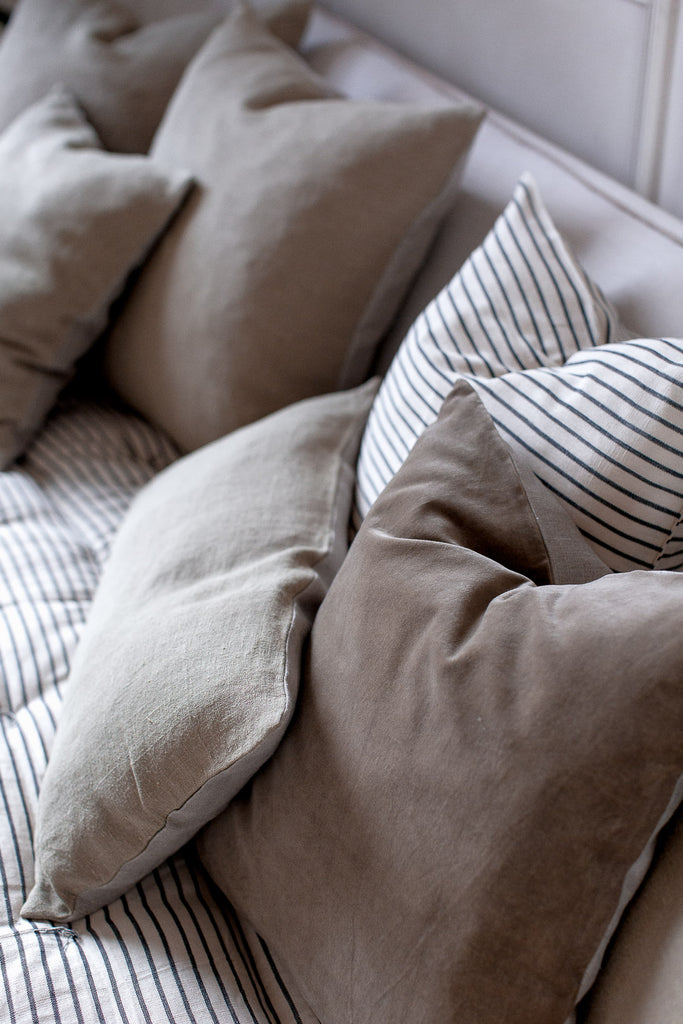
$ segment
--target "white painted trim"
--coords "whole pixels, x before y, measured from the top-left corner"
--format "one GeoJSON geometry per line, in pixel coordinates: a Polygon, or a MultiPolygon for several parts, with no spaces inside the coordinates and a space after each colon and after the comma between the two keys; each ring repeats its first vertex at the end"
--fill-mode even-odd
{"type": "Polygon", "coordinates": [[[653,0],[651,6],[650,27],[643,94],[638,134],[634,183],[635,189],[648,198],[657,200],[668,98],[671,80],[673,45],[677,16],[678,0],[653,0]]]}

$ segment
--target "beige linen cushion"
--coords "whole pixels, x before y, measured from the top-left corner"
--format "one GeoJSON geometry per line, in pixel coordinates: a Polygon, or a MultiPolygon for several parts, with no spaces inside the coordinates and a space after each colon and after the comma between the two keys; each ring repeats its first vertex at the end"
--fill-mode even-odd
{"type": "Polygon", "coordinates": [[[150,150],[161,163],[188,165],[200,184],[193,200],[141,274],[109,338],[105,362],[110,381],[128,402],[167,430],[182,449],[192,449],[296,399],[357,383],[366,375],[370,359],[432,237],[483,112],[471,104],[435,109],[398,104],[352,101],[336,97],[292,50],[275,38],[247,8],[239,8],[218,27],[185,72],[150,150]]]}
{"type": "Polygon", "coordinates": [[[116,539],[76,653],[38,805],[35,846],[36,881],[22,912],[25,917],[61,921],[81,917],[113,899],[177,849],[230,800],[275,748],[290,717],[297,692],[302,647],[316,609],[346,551],[354,467],[360,432],[376,387],[372,381],[357,390],[309,400],[258,422],[170,466],[137,496],[116,539]]]}
{"type": "Polygon", "coordinates": [[[5,468],[22,452],[43,420],[80,357],[105,327],[111,303],[122,289],[129,273],[143,258],[187,193],[191,178],[185,171],[165,169],[143,156],[107,154],[70,94],[57,86],[46,97],[26,110],[0,136],[0,431],[0,467],[5,468]]]}
{"type": "Polygon", "coordinates": [[[107,149],[122,152],[146,152],[169,99],[188,61],[202,44],[219,18],[214,12],[171,17],[144,27],[129,10],[110,0],[21,0],[0,40],[0,127],[4,127],[20,112],[41,97],[52,85],[62,81],[75,93],[107,149]]]}
{"type": "MultiPolygon", "coordinates": [[[[107,149],[123,152],[146,152],[166,106],[186,66],[222,16],[220,11],[189,12],[143,24],[135,12],[136,3],[120,4],[113,0],[21,0],[0,42],[0,128],[6,126],[19,112],[42,96],[53,85],[62,81],[75,93],[107,149]]],[[[262,12],[274,31],[295,46],[303,32],[311,4],[300,0],[289,0],[262,12]]]]}
{"type": "MultiPolygon", "coordinates": [[[[642,875],[651,837],[681,797],[677,787],[683,768],[683,639],[679,626],[683,581],[679,574],[643,572],[599,575],[605,566],[589,571],[585,582],[562,582],[549,555],[554,543],[532,511],[509,450],[468,383],[461,382],[368,514],[316,617],[296,714],[274,757],[198,840],[200,856],[217,883],[262,936],[288,978],[294,980],[324,1024],[471,1022],[479,1024],[563,1024],[592,974],[613,919],[642,875]]],[[[576,545],[586,545],[570,522],[576,545]]]]}

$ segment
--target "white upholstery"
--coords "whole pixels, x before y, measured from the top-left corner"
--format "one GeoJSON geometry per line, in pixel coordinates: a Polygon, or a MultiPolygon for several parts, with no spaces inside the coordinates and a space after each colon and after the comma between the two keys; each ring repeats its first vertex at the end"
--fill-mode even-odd
{"type": "MultiPolygon", "coordinates": [[[[585,268],[616,305],[626,325],[641,336],[680,335],[683,318],[683,222],[498,113],[490,112],[478,135],[466,167],[461,194],[426,267],[419,279],[393,335],[397,343],[421,308],[452,275],[487,232],[506,203],[519,176],[527,169],[535,176],[555,223],[585,268]]],[[[342,90],[359,96],[370,91],[385,98],[433,98],[435,94],[447,97],[463,93],[422,71],[417,88],[413,78],[415,69],[407,63],[403,68],[383,55],[382,48],[367,39],[362,46],[345,25],[320,11],[314,16],[306,44],[310,61],[342,90]]]]}

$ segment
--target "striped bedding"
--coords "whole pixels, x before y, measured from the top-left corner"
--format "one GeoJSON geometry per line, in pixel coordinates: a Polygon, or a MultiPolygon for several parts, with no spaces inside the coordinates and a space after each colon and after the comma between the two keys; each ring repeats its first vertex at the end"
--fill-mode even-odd
{"type": "Polygon", "coordinates": [[[576,353],[561,367],[545,367],[486,380],[469,378],[505,439],[521,446],[534,473],[565,505],[584,536],[613,570],[650,569],[680,571],[683,567],[683,453],[681,449],[683,399],[683,343],[678,339],[635,339],[576,353]]]}
{"type": "Polygon", "coordinates": [[[271,1024],[314,1020],[303,1007],[296,1006],[263,942],[241,922],[186,849],[109,907],[68,927],[52,927],[22,920],[18,914],[32,881],[32,828],[39,787],[54,736],[70,662],[115,531],[135,492],[177,455],[168,441],[133,414],[72,398],[62,402],[24,460],[15,468],[0,475],[0,797],[4,811],[0,843],[0,883],[3,901],[0,928],[0,1020],[17,1024],[145,1022],[271,1024]]]}
{"type": "Polygon", "coordinates": [[[354,519],[357,526],[426,428],[437,418],[442,403],[459,377],[470,381],[505,439],[523,454],[530,470],[554,494],[597,554],[613,572],[655,568],[680,571],[683,567],[683,456],[681,446],[683,399],[683,342],[674,338],[634,338],[621,324],[615,309],[583,269],[553,223],[533,176],[523,173],[507,205],[484,240],[413,322],[387,371],[368,418],[358,461],[354,519]]]}
{"type": "Polygon", "coordinates": [[[510,372],[563,364],[572,353],[613,340],[618,327],[616,312],[593,281],[585,274],[552,221],[536,183],[530,174],[523,174],[493,228],[446,285],[417,316],[398,349],[371,410],[360,451],[355,498],[358,522],[405,460],[420,434],[436,419],[443,402],[458,377],[493,378],[510,372]]]}

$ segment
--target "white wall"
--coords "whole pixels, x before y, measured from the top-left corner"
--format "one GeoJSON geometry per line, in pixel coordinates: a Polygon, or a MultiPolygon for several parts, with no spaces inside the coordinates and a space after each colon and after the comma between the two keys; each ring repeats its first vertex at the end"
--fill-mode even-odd
{"type": "Polygon", "coordinates": [[[434,70],[674,211],[683,213],[683,30],[679,26],[680,0],[322,0],[328,8],[381,37],[434,70]]]}
{"type": "MultiPolygon", "coordinates": [[[[683,217],[683,0],[320,0],[324,6],[392,44],[396,48],[646,195],[683,217]]],[[[121,0],[143,17],[209,7],[229,8],[232,0],[121,0]]],[[[14,0],[0,0],[0,8],[11,9],[14,0]]]]}

